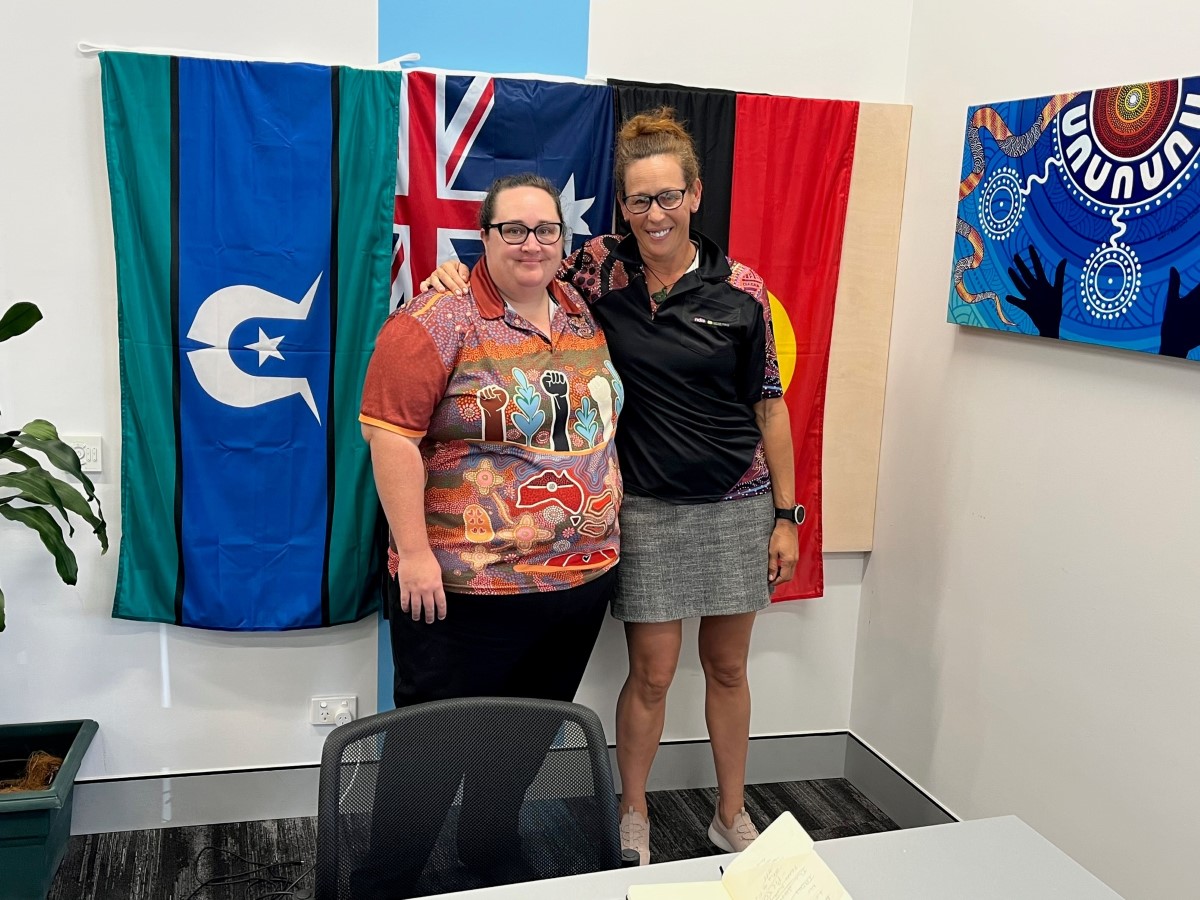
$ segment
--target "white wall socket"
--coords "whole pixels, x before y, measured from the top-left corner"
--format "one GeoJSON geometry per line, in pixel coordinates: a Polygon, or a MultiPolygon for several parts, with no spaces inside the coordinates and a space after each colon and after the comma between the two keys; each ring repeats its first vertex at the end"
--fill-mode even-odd
{"type": "Polygon", "coordinates": [[[310,724],[335,726],[344,724],[353,721],[357,718],[357,700],[355,696],[335,695],[331,696],[315,696],[310,699],[310,724]]]}
{"type": "Polygon", "coordinates": [[[95,473],[102,471],[101,446],[101,437],[97,435],[60,435],[61,440],[73,449],[80,459],[81,467],[84,472],[95,473]]]}

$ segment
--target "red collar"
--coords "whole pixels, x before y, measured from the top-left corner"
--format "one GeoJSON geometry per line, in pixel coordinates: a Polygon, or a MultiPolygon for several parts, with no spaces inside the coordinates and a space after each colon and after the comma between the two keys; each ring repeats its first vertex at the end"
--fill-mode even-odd
{"type": "MultiPolygon", "coordinates": [[[[470,281],[471,292],[480,315],[483,319],[498,319],[504,316],[505,302],[494,282],[487,267],[485,256],[481,256],[471,272],[470,281]]],[[[550,281],[548,288],[557,303],[568,315],[582,315],[580,308],[563,284],[555,278],[550,281]]]]}

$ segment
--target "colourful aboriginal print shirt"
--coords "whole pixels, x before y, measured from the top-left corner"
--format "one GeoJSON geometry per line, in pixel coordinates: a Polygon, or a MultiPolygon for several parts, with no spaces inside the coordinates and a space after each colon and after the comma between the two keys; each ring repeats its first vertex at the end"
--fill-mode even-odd
{"type": "Polygon", "coordinates": [[[612,437],[623,402],[623,386],[611,362],[605,338],[573,287],[554,281],[549,287],[556,301],[549,339],[502,301],[483,260],[475,268],[465,297],[427,291],[390,316],[380,331],[365,381],[360,421],[418,440],[428,477],[424,497],[428,536],[448,591],[473,594],[531,593],[580,586],[618,562],[617,513],[623,490],[612,437]]]}

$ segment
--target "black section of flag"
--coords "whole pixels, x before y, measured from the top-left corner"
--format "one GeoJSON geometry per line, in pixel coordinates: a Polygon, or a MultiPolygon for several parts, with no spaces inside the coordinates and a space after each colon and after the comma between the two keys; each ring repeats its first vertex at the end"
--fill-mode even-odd
{"type": "MultiPolygon", "coordinates": [[[[699,210],[692,218],[692,227],[710,237],[724,250],[728,247],[737,94],[731,91],[695,88],[672,84],[653,84],[609,79],[614,91],[614,101],[618,131],[625,120],[640,112],[664,106],[672,107],[693,138],[700,160],[703,189],[699,210]]],[[[627,234],[628,229],[618,213],[618,229],[627,234]]],[[[619,196],[624,186],[617,184],[616,190],[619,196]]]]}
{"type": "MultiPolygon", "coordinates": [[[[171,57],[169,68],[170,127],[170,240],[169,297],[172,335],[179,336],[179,298],[180,237],[179,224],[180,185],[180,156],[179,57],[171,57]]],[[[174,601],[174,620],[176,625],[183,625],[183,602],[185,575],[182,526],[183,510],[183,454],[181,438],[181,353],[175,352],[172,356],[172,406],[175,442],[175,475],[173,509],[177,565],[174,601]]]]}
{"type": "MultiPolygon", "coordinates": [[[[331,144],[331,208],[329,270],[328,290],[329,294],[330,347],[336,351],[337,345],[339,288],[338,262],[340,257],[339,234],[340,188],[340,67],[334,66],[330,70],[331,144]]],[[[330,552],[334,522],[336,479],[335,430],[332,424],[335,420],[336,373],[335,366],[335,351],[329,354],[329,385],[327,394],[326,425],[327,496],[326,501],[326,527],[321,584],[321,625],[327,627],[331,624],[330,587],[330,552]]]]}

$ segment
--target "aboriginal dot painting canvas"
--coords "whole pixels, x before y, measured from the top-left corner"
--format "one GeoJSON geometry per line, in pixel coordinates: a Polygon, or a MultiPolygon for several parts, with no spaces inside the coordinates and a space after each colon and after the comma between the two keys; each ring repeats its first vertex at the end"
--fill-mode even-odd
{"type": "Polygon", "coordinates": [[[1200,86],[1200,77],[1135,84],[971,107],[967,116],[948,318],[953,323],[1183,358],[1200,358],[1200,86]]]}

